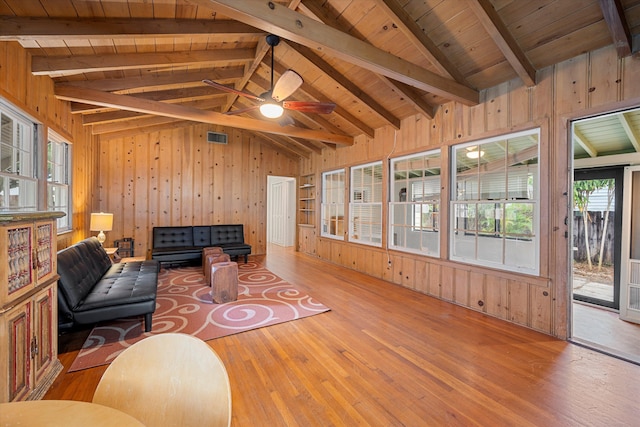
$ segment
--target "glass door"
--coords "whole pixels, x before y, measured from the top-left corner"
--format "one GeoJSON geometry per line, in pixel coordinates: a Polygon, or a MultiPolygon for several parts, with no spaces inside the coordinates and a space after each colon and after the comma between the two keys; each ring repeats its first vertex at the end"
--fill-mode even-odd
{"type": "Polygon", "coordinates": [[[622,231],[624,238],[622,260],[622,276],[620,318],[624,320],[640,324],[640,166],[625,167],[625,196],[624,211],[628,213],[625,217],[622,231]]]}
{"type": "Polygon", "coordinates": [[[620,275],[622,212],[622,195],[624,168],[612,168],[584,169],[574,171],[573,198],[574,202],[573,217],[573,296],[574,300],[611,308],[617,310],[620,306],[620,275]]]}

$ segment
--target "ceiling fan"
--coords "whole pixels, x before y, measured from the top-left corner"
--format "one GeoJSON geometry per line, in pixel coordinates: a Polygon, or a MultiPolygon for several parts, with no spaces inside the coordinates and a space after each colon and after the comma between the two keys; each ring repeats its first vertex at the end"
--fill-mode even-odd
{"type": "MultiPolygon", "coordinates": [[[[266,39],[268,45],[271,46],[271,75],[270,90],[258,96],[220,84],[207,79],[202,82],[220,90],[232,93],[252,99],[259,102],[261,104],[238,110],[232,111],[225,113],[232,115],[239,114],[257,109],[266,117],[275,119],[280,118],[283,114],[285,109],[299,111],[305,113],[330,114],[335,108],[337,104],[330,102],[288,101],[285,100],[292,94],[302,85],[303,81],[302,77],[297,73],[290,69],[284,72],[274,86],[274,47],[279,44],[280,38],[276,35],[269,34],[266,39]]],[[[293,124],[293,119],[288,121],[281,122],[281,124],[293,124]]]]}

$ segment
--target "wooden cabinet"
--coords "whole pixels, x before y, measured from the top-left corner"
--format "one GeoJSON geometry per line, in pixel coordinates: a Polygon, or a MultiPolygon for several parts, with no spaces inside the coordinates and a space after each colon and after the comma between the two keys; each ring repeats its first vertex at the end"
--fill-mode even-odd
{"type": "Polygon", "coordinates": [[[56,218],[63,216],[62,212],[35,212],[31,213],[0,213],[0,402],[37,399],[42,397],[62,368],[57,358],[57,307],[56,218]]]}
{"type": "Polygon", "coordinates": [[[315,199],[316,193],[315,176],[313,173],[308,175],[301,175],[299,182],[299,188],[298,207],[299,211],[298,216],[298,221],[299,225],[311,226],[315,226],[316,208],[315,199]]]}

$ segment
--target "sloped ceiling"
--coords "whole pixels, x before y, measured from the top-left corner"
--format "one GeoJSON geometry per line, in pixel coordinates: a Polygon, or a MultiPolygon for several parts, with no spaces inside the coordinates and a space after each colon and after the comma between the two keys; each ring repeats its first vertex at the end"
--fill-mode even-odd
{"type": "Polygon", "coordinates": [[[357,135],[373,136],[375,129],[387,125],[399,128],[401,119],[419,113],[431,118],[441,105],[454,101],[469,105],[478,104],[480,91],[515,78],[527,86],[535,86],[537,70],[607,45],[615,45],[620,57],[632,54],[640,28],[640,0],[295,0],[291,1],[235,0],[0,0],[0,39],[17,41],[32,53],[32,73],[53,78],[57,97],[72,102],[72,109],[94,133],[104,139],[201,122],[241,128],[258,133],[288,155],[306,157],[315,152],[351,144],[357,135]],[[288,100],[335,102],[336,108],[330,115],[287,111],[294,124],[284,126],[253,111],[236,115],[227,114],[256,104],[252,99],[224,92],[202,83],[204,78],[258,95],[271,88],[271,51],[265,40],[269,32],[282,38],[273,55],[275,79],[288,69],[294,69],[305,81],[288,100]]]}

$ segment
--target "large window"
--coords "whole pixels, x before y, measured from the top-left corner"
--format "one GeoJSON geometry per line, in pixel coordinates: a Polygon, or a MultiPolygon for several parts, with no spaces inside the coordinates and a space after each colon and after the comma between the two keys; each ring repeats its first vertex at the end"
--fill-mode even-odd
{"type": "Polygon", "coordinates": [[[383,180],[382,161],[351,168],[349,236],[350,241],[378,246],[381,246],[382,240],[382,188],[383,180]]]}
{"type": "Polygon", "coordinates": [[[539,130],[535,129],[457,146],[452,149],[452,168],[455,172],[452,178],[451,222],[452,226],[450,251],[451,259],[481,265],[532,274],[539,274],[539,204],[538,200],[539,164],[539,130]]]}
{"type": "Polygon", "coordinates": [[[325,237],[344,239],[345,209],[345,170],[338,170],[336,171],[326,172],[322,174],[322,195],[321,220],[322,226],[321,231],[321,235],[325,237]]]}
{"type": "Polygon", "coordinates": [[[0,101],[0,210],[9,211],[35,211],[37,207],[37,183],[35,159],[35,143],[36,125],[4,103],[0,101]]]}
{"type": "Polygon", "coordinates": [[[51,131],[49,131],[49,138],[47,150],[47,209],[51,211],[61,211],[67,214],[63,217],[59,218],[57,223],[58,231],[65,231],[71,229],[71,219],[70,192],[69,190],[71,181],[70,160],[70,144],[51,131]]]}
{"type": "Polygon", "coordinates": [[[399,250],[433,256],[439,256],[439,223],[440,201],[440,151],[431,151],[391,160],[391,182],[389,242],[389,247],[399,250]]]}

